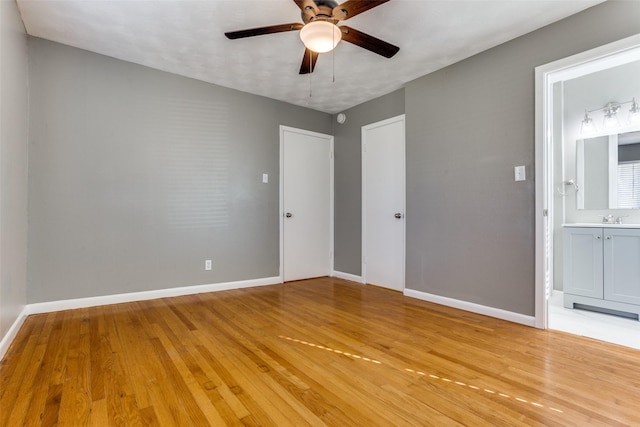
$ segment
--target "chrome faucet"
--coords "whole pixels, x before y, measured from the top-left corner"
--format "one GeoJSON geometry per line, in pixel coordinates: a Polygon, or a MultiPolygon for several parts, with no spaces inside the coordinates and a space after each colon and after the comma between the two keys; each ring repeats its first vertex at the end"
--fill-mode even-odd
{"type": "Polygon", "coordinates": [[[623,224],[623,218],[627,216],[628,215],[623,215],[625,216],[619,216],[615,219],[615,223],[618,224],[623,224]]]}
{"type": "MultiPolygon", "coordinates": [[[[614,216],[611,214],[601,217],[603,218],[602,223],[607,224],[613,224],[614,222],[614,216]]],[[[621,222],[621,218],[619,218],[620,220],[621,222]]]]}

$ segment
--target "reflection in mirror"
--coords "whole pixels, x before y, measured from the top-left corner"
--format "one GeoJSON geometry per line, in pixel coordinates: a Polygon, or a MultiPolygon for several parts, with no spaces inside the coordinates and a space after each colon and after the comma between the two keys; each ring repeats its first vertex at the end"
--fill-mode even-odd
{"type": "Polygon", "coordinates": [[[617,180],[617,208],[622,209],[636,209],[640,208],[640,131],[618,135],[618,157],[617,180]]]}
{"type": "Polygon", "coordinates": [[[576,145],[577,175],[577,180],[580,190],[577,194],[577,209],[598,210],[607,209],[640,209],[640,131],[578,140],[576,145]]]}

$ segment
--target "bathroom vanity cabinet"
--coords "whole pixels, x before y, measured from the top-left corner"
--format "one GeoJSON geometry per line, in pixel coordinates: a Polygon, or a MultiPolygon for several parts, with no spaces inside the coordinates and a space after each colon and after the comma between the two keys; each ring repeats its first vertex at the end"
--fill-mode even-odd
{"type": "Polygon", "coordinates": [[[604,309],[634,314],[640,317],[640,228],[628,228],[615,224],[587,226],[565,225],[563,231],[563,251],[564,269],[563,273],[564,307],[575,308],[576,304],[585,308],[604,309]]]}

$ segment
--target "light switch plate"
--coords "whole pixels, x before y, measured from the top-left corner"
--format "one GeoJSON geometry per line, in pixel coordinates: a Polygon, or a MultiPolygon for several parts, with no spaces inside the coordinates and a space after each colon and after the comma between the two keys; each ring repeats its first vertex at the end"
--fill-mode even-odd
{"type": "Polygon", "coordinates": [[[525,166],[516,166],[514,169],[515,181],[525,181],[526,177],[525,166]]]}
{"type": "Polygon", "coordinates": [[[269,179],[269,177],[267,173],[263,173],[262,176],[262,183],[268,183],[269,179]]]}

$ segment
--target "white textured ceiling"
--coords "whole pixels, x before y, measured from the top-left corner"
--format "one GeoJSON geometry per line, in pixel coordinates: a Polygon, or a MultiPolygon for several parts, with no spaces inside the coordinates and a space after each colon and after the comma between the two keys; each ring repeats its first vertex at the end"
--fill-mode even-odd
{"type": "Polygon", "coordinates": [[[341,42],[333,53],[321,54],[312,75],[298,75],[304,49],[297,31],[228,41],[223,32],[300,21],[300,10],[292,0],[17,0],[27,32],[32,35],[176,74],[330,113],[335,113],[398,89],[407,82],[602,2],[604,0],[393,0],[347,20],[344,24],[399,46],[401,51],[390,60],[345,42],[341,42]]]}

